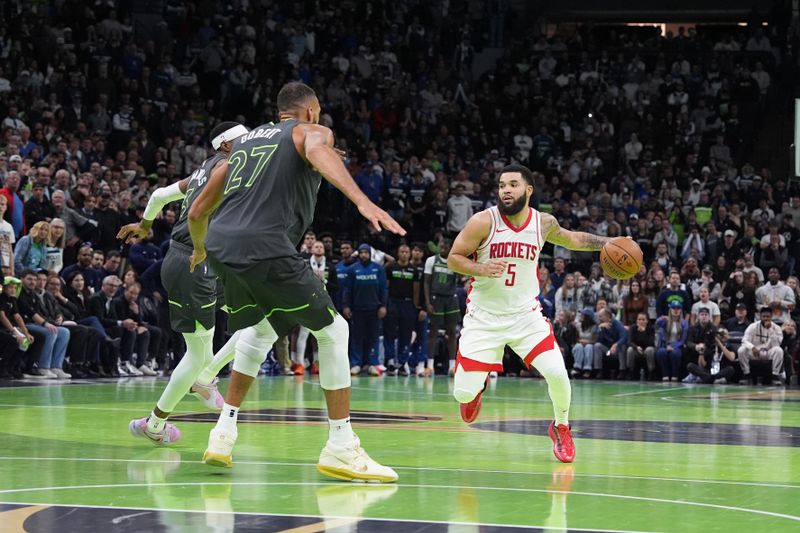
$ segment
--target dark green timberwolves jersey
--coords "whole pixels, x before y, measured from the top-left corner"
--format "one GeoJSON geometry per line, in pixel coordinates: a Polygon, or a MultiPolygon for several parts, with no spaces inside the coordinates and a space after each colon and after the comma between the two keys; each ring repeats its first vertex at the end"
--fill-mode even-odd
{"type": "Polygon", "coordinates": [[[235,141],[228,159],[229,166],[224,189],[224,197],[210,224],[206,244],[209,255],[224,265],[244,269],[268,259],[290,256],[296,254],[296,247],[312,221],[318,192],[322,177],[307,164],[298,153],[292,139],[292,131],[299,121],[291,119],[274,124],[270,123],[255,128],[235,141]]]}
{"type": "Polygon", "coordinates": [[[189,181],[187,185],[186,195],[183,201],[179,218],[173,228],[172,235],[172,239],[176,241],[191,247],[192,243],[188,226],[188,212],[194,199],[198,196],[208,182],[212,171],[217,164],[226,158],[226,154],[222,153],[218,153],[213,156],[205,160],[197,170],[189,176],[189,181]]]}

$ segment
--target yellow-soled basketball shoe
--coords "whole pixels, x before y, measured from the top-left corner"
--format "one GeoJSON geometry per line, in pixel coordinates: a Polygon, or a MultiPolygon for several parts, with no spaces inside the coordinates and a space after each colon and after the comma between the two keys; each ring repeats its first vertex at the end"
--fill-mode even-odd
{"type": "Polygon", "coordinates": [[[237,438],[237,431],[232,432],[222,428],[214,427],[211,431],[209,437],[208,446],[203,456],[203,462],[211,466],[231,468],[233,463],[232,458],[232,450],[237,438]]]}
{"type": "Polygon", "coordinates": [[[318,471],[324,475],[337,479],[354,482],[383,483],[391,483],[397,481],[399,475],[392,469],[382,465],[373,460],[360,445],[360,441],[357,436],[354,441],[344,447],[328,441],[321,453],[317,467],[318,471]]]}

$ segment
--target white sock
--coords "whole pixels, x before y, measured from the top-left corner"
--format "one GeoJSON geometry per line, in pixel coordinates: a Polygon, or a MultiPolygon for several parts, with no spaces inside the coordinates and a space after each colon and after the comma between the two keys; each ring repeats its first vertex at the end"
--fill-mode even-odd
{"type": "Polygon", "coordinates": [[[568,418],[571,399],[571,386],[565,365],[563,357],[558,349],[554,349],[541,354],[533,360],[533,365],[542,375],[545,379],[548,385],[548,391],[553,405],[555,421],[557,425],[568,425],[568,418]]]}
{"type": "Polygon", "coordinates": [[[217,424],[217,427],[233,432],[236,432],[236,425],[238,417],[239,408],[224,402],[217,424]]]}
{"type": "Polygon", "coordinates": [[[428,358],[427,363],[427,368],[435,369],[435,362],[434,358],[428,358]]]}
{"type": "Polygon", "coordinates": [[[166,418],[160,418],[156,416],[154,412],[151,413],[147,420],[147,431],[151,433],[160,433],[164,430],[166,423],[166,418]]]}
{"type": "Polygon", "coordinates": [[[355,440],[355,435],[352,430],[349,417],[344,419],[338,420],[329,419],[329,441],[330,441],[338,445],[346,445],[355,440]]]}
{"type": "Polygon", "coordinates": [[[449,371],[454,371],[455,367],[456,361],[455,359],[450,359],[449,362],[449,371]]]}

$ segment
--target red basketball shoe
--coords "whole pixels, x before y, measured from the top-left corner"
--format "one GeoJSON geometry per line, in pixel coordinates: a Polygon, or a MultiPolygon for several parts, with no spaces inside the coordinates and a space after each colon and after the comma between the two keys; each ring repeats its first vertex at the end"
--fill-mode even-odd
{"type": "Polygon", "coordinates": [[[548,426],[548,434],[553,442],[553,453],[558,460],[564,463],[573,463],[575,456],[575,449],[569,426],[563,424],[556,426],[554,421],[548,426]]]}
{"type": "Polygon", "coordinates": [[[473,400],[467,403],[460,403],[460,413],[463,421],[467,423],[471,423],[476,420],[480,412],[482,403],[482,395],[485,390],[489,380],[488,375],[483,388],[476,396],[473,400]]]}

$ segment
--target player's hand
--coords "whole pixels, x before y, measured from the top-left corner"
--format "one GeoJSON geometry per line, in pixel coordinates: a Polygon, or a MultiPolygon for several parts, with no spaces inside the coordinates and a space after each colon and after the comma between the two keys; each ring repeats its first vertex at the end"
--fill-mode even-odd
{"type": "Polygon", "coordinates": [[[365,205],[359,205],[358,208],[361,215],[369,221],[375,231],[379,232],[384,229],[401,236],[406,235],[406,230],[386,212],[370,201],[365,205]]]}
{"type": "Polygon", "coordinates": [[[417,321],[421,322],[425,320],[427,318],[428,314],[424,309],[420,309],[418,315],[417,321]]]}
{"type": "Polygon", "coordinates": [[[190,257],[190,263],[189,268],[190,272],[194,272],[196,266],[206,260],[207,255],[205,249],[201,250],[195,248],[192,253],[190,257]]]}
{"type": "Polygon", "coordinates": [[[333,149],[336,154],[344,161],[347,159],[347,152],[338,148],[333,147],[333,149]]]}
{"type": "Polygon", "coordinates": [[[386,316],[387,312],[387,308],[384,306],[382,306],[378,308],[377,315],[379,319],[383,319],[386,316]]]}
{"type": "Polygon", "coordinates": [[[349,307],[345,307],[342,311],[342,315],[345,319],[350,320],[352,317],[352,312],[350,308],[349,307]]]}
{"type": "Polygon", "coordinates": [[[480,275],[491,278],[499,278],[506,274],[508,266],[508,263],[505,261],[496,259],[482,265],[481,271],[480,275]]]}
{"type": "Polygon", "coordinates": [[[133,223],[125,225],[121,228],[117,235],[117,239],[125,241],[129,245],[133,237],[137,237],[143,239],[147,237],[149,230],[142,227],[140,223],[133,223]]]}

